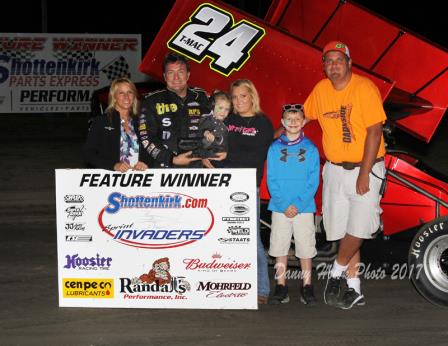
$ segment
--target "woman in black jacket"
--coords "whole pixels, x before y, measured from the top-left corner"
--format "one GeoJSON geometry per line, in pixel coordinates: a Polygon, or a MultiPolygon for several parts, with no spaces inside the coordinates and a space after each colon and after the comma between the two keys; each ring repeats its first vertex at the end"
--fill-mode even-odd
{"type": "Polygon", "coordinates": [[[130,169],[135,170],[147,170],[150,159],[143,148],[137,136],[138,122],[137,118],[138,108],[137,90],[133,82],[126,78],[119,78],[112,82],[109,93],[109,103],[104,115],[99,116],[94,119],[91,125],[84,148],[84,156],[85,160],[90,167],[125,172],[130,169]]]}
{"type": "MultiPolygon", "coordinates": [[[[261,185],[264,168],[264,164],[269,147],[273,140],[273,127],[271,122],[267,116],[263,113],[260,107],[260,99],[257,91],[252,81],[245,79],[240,79],[233,82],[230,87],[230,91],[232,102],[234,112],[227,117],[224,122],[228,130],[228,148],[226,161],[224,161],[225,167],[232,168],[256,168],[257,176],[257,189],[261,185]]],[[[270,289],[267,260],[262,242],[260,236],[258,223],[257,243],[258,304],[267,304],[270,289]]]]}

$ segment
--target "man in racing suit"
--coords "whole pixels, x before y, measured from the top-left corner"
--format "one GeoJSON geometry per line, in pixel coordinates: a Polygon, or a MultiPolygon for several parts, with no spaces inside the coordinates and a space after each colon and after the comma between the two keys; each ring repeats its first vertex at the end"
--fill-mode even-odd
{"type": "Polygon", "coordinates": [[[179,149],[179,140],[191,140],[202,139],[202,134],[199,130],[199,122],[203,116],[210,113],[210,107],[208,97],[202,89],[188,87],[187,83],[190,75],[190,69],[187,60],[182,56],[171,53],[165,57],[163,64],[163,73],[167,88],[146,95],[142,103],[138,131],[144,148],[154,161],[153,167],[191,166],[193,161],[201,160],[200,158],[191,156],[191,151],[183,152],[179,149]]]}

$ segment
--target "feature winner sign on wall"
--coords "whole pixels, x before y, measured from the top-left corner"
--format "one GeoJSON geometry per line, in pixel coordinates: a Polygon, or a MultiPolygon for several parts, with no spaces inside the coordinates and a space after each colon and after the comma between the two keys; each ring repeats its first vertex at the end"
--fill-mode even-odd
{"type": "Polygon", "coordinates": [[[56,190],[59,303],[60,307],[182,308],[237,309],[257,309],[256,235],[257,229],[257,202],[255,169],[161,169],[138,172],[121,173],[103,170],[58,170],[56,172],[56,190]]]}
{"type": "Polygon", "coordinates": [[[93,91],[102,87],[110,85],[111,81],[120,77],[128,77],[135,82],[142,81],[145,77],[137,70],[141,55],[141,40],[140,35],[98,34],[14,34],[0,33],[0,113],[86,112],[90,111],[90,101],[93,91]]]}

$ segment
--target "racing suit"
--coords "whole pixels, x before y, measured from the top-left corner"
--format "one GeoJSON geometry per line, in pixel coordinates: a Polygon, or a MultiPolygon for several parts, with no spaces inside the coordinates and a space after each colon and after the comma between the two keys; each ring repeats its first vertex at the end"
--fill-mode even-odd
{"type": "Polygon", "coordinates": [[[179,97],[176,93],[165,88],[149,94],[144,97],[139,118],[139,124],[138,131],[144,148],[154,161],[154,167],[173,167],[173,157],[180,153],[178,143],[181,138],[191,139],[202,138],[202,134],[199,129],[199,123],[203,115],[210,114],[210,106],[208,98],[204,90],[196,88],[188,88],[186,98],[179,97]]]}

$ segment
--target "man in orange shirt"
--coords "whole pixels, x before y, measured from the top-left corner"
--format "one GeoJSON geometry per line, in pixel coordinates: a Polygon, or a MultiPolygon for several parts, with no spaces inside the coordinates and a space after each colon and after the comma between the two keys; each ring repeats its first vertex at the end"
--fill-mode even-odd
{"type": "Polygon", "coordinates": [[[384,140],[382,134],[382,125],[386,119],[379,91],[371,80],[351,72],[352,62],[348,48],[343,42],[332,41],[323,48],[323,67],[327,78],[322,80],[316,85],[304,104],[305,114],[309,120],[318,120],[323,132],[323,148],[327,161],[323,169],[323,204],[322,208],[324,225],[327,235],[327,239],[331,241],[340,240],[338,254],[327,280],[324,293],[324,303],[344,309],[349,309],[356,305],[365,305],[365,300],[362,294],[357,270],[360,262],[360,248],[364,239],[370,239],[380,226],[380,189],[385,174],[384,157],[385,153],[384,140]],[[341,295],[341,286],[344,273],[347,279],[347,290],[341,295]]]}

